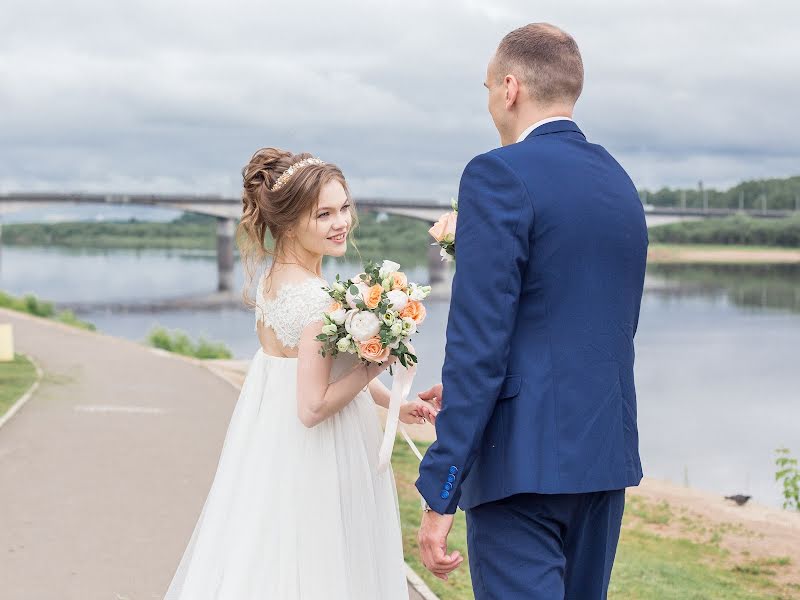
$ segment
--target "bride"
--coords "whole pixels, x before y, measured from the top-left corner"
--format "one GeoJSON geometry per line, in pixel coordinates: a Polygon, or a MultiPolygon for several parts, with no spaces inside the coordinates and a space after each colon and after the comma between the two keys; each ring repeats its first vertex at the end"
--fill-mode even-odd
{"type": "MultiPolygon", "coordinates": [[[[271,266],[258,281],[254,306],[260,347],[255,353],[229,424],[213,483],[164,600],[371,600],[408,600],[396,489],[391,468],[379,474],[377,463],[382,434],[374,404],[388,406],[389,390],[376,378],[390,363],[364,365],[354,354],[321,357],[317,337],[322,327],[321,315],[333,302],[322,289],[321,265],[323,256],[344,256],[355,214],[343,174],[337,167],[306,154],[294,154],[273,147],[257,151],[243,170],[243,212],[238,233],[241,255],[249,276],[245,294],[257,268],[271,254],[271,266]],[[273,252],[266,251],[264,241],[268,231],[274,241],[273,252]]],[[[435,408],[420,400],[403,404],[401,421],[411,423],[435,419],[435,408]]]]}

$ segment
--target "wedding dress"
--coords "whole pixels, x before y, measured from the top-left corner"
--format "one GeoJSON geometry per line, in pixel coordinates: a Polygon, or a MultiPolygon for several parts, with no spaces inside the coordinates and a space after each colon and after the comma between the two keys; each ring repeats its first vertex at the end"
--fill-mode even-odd
{"type": "MultiPolygon", "coordinates": [[[[377,467],[382,431],[371,396],[365,387],[345,408],[313,428],[307,428],[298,420],[296,394],[298,359],[272,356],[260,349],[255,353],[228,426],[215,477],[180,563],[164,600],[408,600],[396,488],[391,468],[379,474],[377,467]]],[[[263,319],[287,348],[297,348],[302,330],[332,304],[330,298],[321,288],[326,281],[312,278],[298,284],[285,284],[273,299],[265,299],[259,282],[255,320],[263,319]]],[[[346,354],[335,357],[330,379],[332,383],[357,365],[357,357],[346,354]]]]}

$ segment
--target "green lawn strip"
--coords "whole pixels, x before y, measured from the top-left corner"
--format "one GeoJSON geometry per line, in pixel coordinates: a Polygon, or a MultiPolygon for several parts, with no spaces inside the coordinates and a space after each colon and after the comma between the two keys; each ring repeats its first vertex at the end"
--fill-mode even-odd
{"type": "Polygon", "coordinates": [[[781,595],[780,589],[773,581],[774,571],[755,561],[744,565],[731,565],[729,554],[713,543],[697,543],[685,539],[665,537],[636,526],[626,525],[623,529],[613,573],[609,597],[642,600],[704,600],[714,598],[724,598],[728,600],[751,600],[771,598],[788,598],[792,596],[781,595]]]}
{"type": "MultiPolygon", "coordinates": [[[[714,527],[694,521],[684,515],[680,517],[682,530],[687,529],[694,535],[709,541],[694,541],[681,537],[670,537],[657,532],[676,518],[674,511],[667,502],[653,503],[629,494],[627,501],[622,534],[614,569],[609,597],[615,599],[680,600],[722,598],[729,600],[787,599],[797,597],[775,583],[774,578],[789,561],[786,557],[738,562],[719,546],[720,536],[736,528],[714,527]]],[[[445,583],[434,577],[420,563],[416,538],[421,516],[419,496],[414,486],[418,473],[418,461],[405,444],[398,439],[393,458],[393,467],[397,483],[403,532],[404,551],[407,562],[442,600],[464,600],[473,598],[467,560],[445,583]]],[[[458,511],[448,543],[449,550],[458,549],[466,556],[466,526],[463,512],[458,511]]],[[[417,443],[421,453],[427,449],[427,444],[417,443]]]]}
{"type": "MultiPolygon", "coordinates": [[[[448,551],[459,550],[465,557],[464,563],[449,578],[447,582],[438,579],[425,569],[420,560],[417,539],[417,532],[420,524],[421,514],[420,497],[414,485],[417,478],[419,461],[403,440],[398,438],[393,455],[392,464],[397,483],[402,526],[404,552],[406,561],[411,567],[442,600],[474,598],[471,589],[471,582],[467,560],[466,525],[463,511],[457,511],[454,525],[448,540],[448,551]]],[[[417,442],[418,449],[424,453],[429,445],[417,442]]]]}
{"type": "Polygon", "coordinates": [[[32,362],[24,356],[20,354],[15,354],[13,361],[5,362],[0,362],[0,417],[5,414],[10,407],[25,393],[36,380],[36,370],[32,362]]]}

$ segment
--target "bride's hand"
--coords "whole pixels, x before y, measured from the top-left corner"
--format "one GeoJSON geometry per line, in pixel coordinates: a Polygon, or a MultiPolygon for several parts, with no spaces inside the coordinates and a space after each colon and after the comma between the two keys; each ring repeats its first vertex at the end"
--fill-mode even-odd
{"type": "Polygon", "coordinates": [[[387,359],[381,363],[370,363],[366,366],[368,381],[371,381],[397,361],[397,357],[391,354],[387,359]]]}
{"type": "Polygon", "coordinates": [[[426,402],[418,400],[411,400],[401,405],[400,410],[399,420],[406,424],[421,424],[427,421],[434,423],[438,412],[436,408],[426,402]]]}

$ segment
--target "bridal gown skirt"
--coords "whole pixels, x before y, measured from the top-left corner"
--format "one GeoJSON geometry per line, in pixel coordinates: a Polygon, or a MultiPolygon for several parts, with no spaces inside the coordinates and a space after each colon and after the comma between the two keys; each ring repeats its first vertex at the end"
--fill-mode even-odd
{"type": "MultiPolygon", "coordinates": [[[[376,470],[382,432],[371,396],[365,390],[337,414],[311,429],[302,425],[297,417],[296,400],[297,359],[268,356],[260,348],[255,354],[230,421],[212,486],[164,600],[408,600],[396,490],[391,468],[380,475],[376,470]]],[[[333,380],[354,366],[347,355],[334,360],[333,380]]]]}

